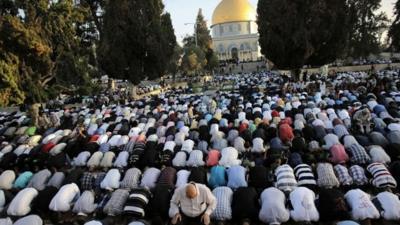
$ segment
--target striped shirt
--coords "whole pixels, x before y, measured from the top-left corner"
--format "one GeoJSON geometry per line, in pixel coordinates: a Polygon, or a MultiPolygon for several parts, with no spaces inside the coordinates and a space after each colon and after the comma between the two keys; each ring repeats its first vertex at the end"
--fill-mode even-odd
{"type": "Polygon", "coordinates": [[[128,200],[127,200],[124,208],[124,212],[134,216],[136,217],[143,218],[145,215],[145,211],[146,207],[149,202],[151,196],[151,192],[146,188],[136,188],[138,189],[133,189],[129,194],[128,200]]]}
{"type": "Polygon", "coordinates": [[[275,171],[275,175],[277,179],[276,183],[276,187],[281,190],[284,191],[291,191],[297,186],[297,182],[295,178],[294,172],[293,170],[289,165],[285,164],[278,167],[275,171]]]}
{"type": "Polygon", "coordinates": [[[371,163],[367,168],[367,170],[371,173],[373,177],[372,184],[376,187],[381,188],[385,188],[389,187],[394,189],[397,185],[396,181],[391,174],[384,164],[380,163],[371,163]]]}
{"type": "Polygon", "coordinates": [[[294,172],[297,179],[298,185],[299,186],[307,186],[312,185],[312,186],[316,185],[316,181],[314,175],[310,166],[306,164],[300,164],[294,168],[294,172]]]}

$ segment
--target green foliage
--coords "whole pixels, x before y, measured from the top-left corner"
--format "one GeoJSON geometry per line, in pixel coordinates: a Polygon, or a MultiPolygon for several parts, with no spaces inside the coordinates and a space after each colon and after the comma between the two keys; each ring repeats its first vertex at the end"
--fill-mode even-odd
{"type": "Polygon", "coordinates": [[[180,64],[180,62],[183,52],[183,48],[177,44],[176,43],[173,54],[170,59],[167,66],[167,71],[174,76],[178,73],[180,64]]]}
{"type": "Polygon", "coordinates": [[[392,50],[396,51],[397,53],[400,49],[400,1],[397,1],[394,9],[395,18],[389,30],[389,31],[388,35],[390,39],[390,43],[392,50]]]}
{"type": "Polygon", "coordinates": [[[164,7],[161,0],[119,0],[107,3],[105,7],[103,34],[100,44],[99,55],[102,67],[106,73],[112,77],[126,79],[136,84],[146,78],[153,79],[164,75],[167,69],[168,60],[173,55],[176,42],[171,20],[170,15],[163,12],[164,7]]]}
{"type": "Polygon", "coordinates": [[[185,52],[183,56],[181,66],[183,71],[188,74],[191,75],[197,74],[199,72],[207,65],[207,61],[204,53],[202,49],[193,45],[192,46],[186,47],[184,50],[185,52]]]}
{"type": "Polygon", "coordinates": [[[259,41],[262,53],[276,65],[280,69],[287,69],[291,70],[299,68],[306,64],[317,65],[322,65],[330,62],[334,60],[344,52],[348,38],[348,6],[345,0],[258,0],[258,27],[260,35],[259,41]]]}
{"type": "Polygon", "coordinates": [[[17,56],[10,56],[5,59],[0,59],[0,107],[4,107],[13,104],[22,104],[25,97],[24,93],[19,85],[20,84],[19,77],[14,75],[18,73],[18,66],[19,64],[17,56]]]}
{"type": "Polygon", "coordinates": [[[92,68],[89,64],[89,53],[92,46],[84,45],[81,36],[78,36],[79,25],[84,23],[88,16],[88,10],[78,5],[74,5],[73,0],[61,0],[57,1],[43,0],[15,0],[14,7],[24,12],[22,17],[14,13],[13,10],[3,10],[0,19],[0,59],[3,63],[2,70],[0,75],[6,86],[14,87],[15,92],[22,92],[15,96],[18,100],[6,102],[2,101],[0,104],[4,105],[13,104],[18,104],[22,101],[31,104],[44,101],[49,97],[54,96],[63,91],[72,92],[72,85],[86,85],[88,80],[88,74],[93,75],[92,68]],[[15,78],[13,82],[6,78],[11,70],[15,78]],[[11,66],[17,67],[10,70],[11,66]]]}
{"type": "Polygon", "coordinates": [[[183,39],[184,49],[184,54],[182,59],[182,63],[181,67],[184,72],[191,75],[197,72],[202,72],[203,74],[204,70],[211,71],[218,66],[218,57],[214,52],[212,48],[212,39],[208,28],[201,9],[199,9],[195,25],[195,33],[191,36],[187,36],[183,39]],[[196,44],[196,36],[197,34],[197,47],[196,44]]]}
{"type": "Polygon", "coordinates": [[[348,55],[354,58],[362,57],[367,58],[371,54],[375,54],[380,52],[381,48],[380,38],[387,25],[388,20],[386,16],[383,12],[379,13],[377,12],[381,6],[381,0],[350,0],[350,11],[349,15],[352,29],[350,38],[348,51],[348,55]]]}

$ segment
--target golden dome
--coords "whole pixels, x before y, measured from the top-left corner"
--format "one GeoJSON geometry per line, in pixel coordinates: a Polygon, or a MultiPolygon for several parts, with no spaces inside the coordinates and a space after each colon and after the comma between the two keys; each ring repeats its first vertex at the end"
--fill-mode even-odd
{"type": "Polygon", "coordinates": [[[252,5],[247,1],[249,0],[222,0],[219,4],[214,11],[212,18],[212,25],[231,22],[248,21],[255,21],[256,19],[256,11],[252,5]]]}

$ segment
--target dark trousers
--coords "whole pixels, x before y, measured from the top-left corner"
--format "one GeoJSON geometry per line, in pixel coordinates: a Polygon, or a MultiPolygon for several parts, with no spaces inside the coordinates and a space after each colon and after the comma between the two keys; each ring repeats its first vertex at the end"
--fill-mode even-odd
{"type": "Polygon", "coordinates": [[[181,214],[181,221],[176,224],[177,225],[203,225],[205,224],[201,221],[201,217],[204,215],[202,214],[196,217],[189,217],[185,215],[182,212],[181,214]]]}

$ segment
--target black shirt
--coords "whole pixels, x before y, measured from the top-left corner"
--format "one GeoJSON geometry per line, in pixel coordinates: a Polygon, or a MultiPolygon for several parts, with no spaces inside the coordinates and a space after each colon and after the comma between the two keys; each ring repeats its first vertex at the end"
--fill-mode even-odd
{"type": "Polygon", "coordinates": [[[148,213],[149,216],[152,217],[159,216],[164,219],[168,219],[169,218],[168,211],[169,213],[170,202],[173,193],[172,189],[165,185],[157,185],[153,190],[152,192],[153,196],[150,201],[147,209],[148,213]]]}
{"type": "Polygon", "coordinates": [[[258,195],[254,187],[240,187],[233,193],[232,208],[232,214],[234,219],[239,220],[245,219],[258,218],[258,214],[260,207],[258,201],[258,195]]]}
{"type": "Polygon", "coordinates": [[[321,221],[330,221],[343,220],[348,219],[349,215],[348,216],[349,209],[347,205],[345,200],[344,195],[339,189],[321,189],[319,193],[319,198],[317,206],[318,206],[318,210],[320,214],[321,221]]]}
{"type": "Polygon", "coordinates": [[[189,182],[201,183],[202,184],[207,184],[207,174],[204,168],[200,167],[195,167],[191,169],[191,172],[188,179],[189,182]]]}
{"type": "Polygon", "coordinates": [[[264,189],[273,185],[269,182],[268,177],[268,171],[266,167],[262,166],[254,166],[256,167],[251,167],[249,173],[249,178],[248,183],[249,181],[249,186],[257,188],[261,188],[264,189]]]}

